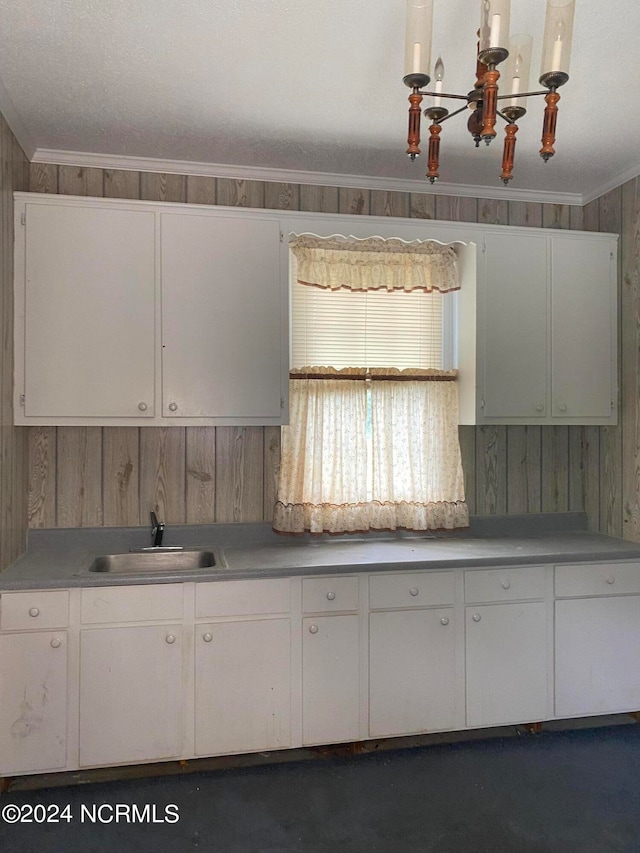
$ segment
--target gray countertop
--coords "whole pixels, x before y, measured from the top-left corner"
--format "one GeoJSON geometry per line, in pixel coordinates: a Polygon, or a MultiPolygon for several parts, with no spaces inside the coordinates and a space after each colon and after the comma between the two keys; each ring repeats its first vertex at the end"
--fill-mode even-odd
{"type": "Polygon", "coordinates": [[[14,590],[234,579],[368,571],[417,570],[467,567],[528,565],[543,563],[592,562],[640,558],[640,544],[589,532],[586,528],[586,517],[580,513],[542,514],[474,517],[469,530],[455,534],[432,535],[376,533],[365,536],[282,537],[274,534],[266,524],[204,525],[186,525],[169,528],[165,544],[181,544],[186,548],[203,548],[215,551],[217,566],[210,568],[152,573],[101,573],[88,571],[96,557],[109,553],[125,553],[148,543],[147,528],[134,528],[31,531],[28,551],[0,575],[0,590],[14,590]]]}

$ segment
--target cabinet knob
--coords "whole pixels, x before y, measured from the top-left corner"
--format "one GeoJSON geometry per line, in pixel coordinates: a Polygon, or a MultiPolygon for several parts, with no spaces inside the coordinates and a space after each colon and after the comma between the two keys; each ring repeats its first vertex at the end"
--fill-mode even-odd
{"type": "Polygon", "coordinates": [[[612,575],[611,575],[606,578],[606,582],[607,584],[612,585],[615,583],[615,577],[612,575]]]}
{"type": "Polygon", "coordinates": [[[170,403],[168,407],[171,412],[173,412],[177,411],[178,407],[177,403],[173,402],[171,403],[170,403]]]}
{"type": "Polygon", "coordinates": [[[473,621],[476,622],[476,623],[481,621],[481,615],[478,613],[474,613],[472,617],[473,621]]]}
{"type": "Polygon", "coordinates": [[[29,615],[32,617],[38,617],[40,612],[38,607],[33,607],[29,609],[29,615]]]}
{"type": "Polygon", "coordinates": [[[566,412],[568,407],[567,406],[565,403],[559,405],[559,410],[562,412],[566,412]]]}
{"type": "Polygon", "coordinates": [[[536,411],[541,412],[545,409],[544,408],[543,404],[539,404],[537,405],[536,406],[536,411]]]}
{"type": "Polygon", "coordinates": [[[326,597],[328,600],[333,601],[335,598],[335,592],[331,591],[327,593],[326,597]]]}
{"type": "Polygon", "coordinates": [[[208,633],[203,634],[203,638],[204,642],[209,643],[211,642],[213,638],[211,633],[207,632],[208,633]]]}
{"type": "Polygon", "coordinates": [[[138,405],[138,409],[143,412],[147,410],[147,404],[144,402],[140,402],[138,405]]]}
{"type": "Polygon", "coordinates": [[[175,643],[176,637],[172,634],[168,634],[166,637],[166,643],[171,644],[175,643]]]}
{"type": "Polygon", "coordinates": [[[50,644],[52,648],[59,648],[61,645],[61,641],[59,638],[55,637],[53,639],[52,637],[50,644]]]}
{"type": "Polygon", "coordinates": [[[318,626],[314,624],[312,624],[309,628],[309,632],[312,634],[316,634],[318,631],[318,626]]]}
{"type": "Polygon", "coordinates": [[[501,587],[505,590],[508,590],[510,587],[510,581],[506,580],[501,583],[501,587]]]}
{"type": "Polygon", "coordinates": [[[417,596],[419,593],[419,589],[415,587],[414,587],[409,590],[411,596],[417,596]]]}
{"type": "Polygon", "coordinates": [[[442,617],[440,620],[441,625],[446,626],[449,624],[449,618],[447,617],[442,617]]]}

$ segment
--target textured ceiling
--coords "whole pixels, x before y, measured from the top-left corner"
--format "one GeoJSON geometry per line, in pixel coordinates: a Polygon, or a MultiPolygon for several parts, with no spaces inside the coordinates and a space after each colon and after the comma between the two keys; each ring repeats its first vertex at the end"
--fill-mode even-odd
{"type": "MultiPolygon", "coordinates": [[[[412,164],[405,155],[408,90],[402,84],[405,1],[397,0],[180,0],[0,0],[0,79],[34,148],[408,180],[424,176],[426,156],[412,164]]],[[[519,123],[514,189],[586,194],[640,167],[640,110],[626,109],[624,99],[640,91],[640,64],[635,43],[640,32],[640,5],[632,0],[613,0],[604,7],[592,0],[577,0],[570,82],[561,91],[556,156],[545,165],[538,156],[544,99],[529,99],[529,112],[519,123]],[[593,70],[606,64],[597,81],[593,70]]],[[[466,92],[472,87],[479,0],[435,0],[433,58],[441,52],[445,65],[445,91],[466,92]]],[[[500,194],[501,135],[489,148],[474,149],[462,116],[444,124],[442,132],[441,179],[448,184],[489,186],[500,194]]],[[[546,0],[512,0],[511,31],[534,35],[531,88],[536,89],[546,0]]]]}

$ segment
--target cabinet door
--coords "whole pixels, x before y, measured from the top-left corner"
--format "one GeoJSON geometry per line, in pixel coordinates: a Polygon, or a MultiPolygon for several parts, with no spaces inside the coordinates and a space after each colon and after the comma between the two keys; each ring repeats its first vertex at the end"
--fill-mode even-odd
{"type": "Polygon", "coordinates": [[[486,234],[484,280],[480,303],[484,357],[484,417],[543,418],[547,413],[547,293],[548,269],[546,236],[509,234],[486,234]]]}
{"type": "Polygon", "coordinates": [[[303,743],[310,744],[357,740],[359,736],[359,705],[360,701],[359,620],[357,615],[333,615],[324,617],[312,617],[303,619],[303,743]]]}
{"type": "Polygon", "coordinates": [[[178,757],[183,750],[183,695],[185,690],[183,668],[182,627],[178,625],[86,629],[81,633],[80,664],[80,729],[79,742],[80,766],[107,765],[178,757]]]}
{"type": "Polygon", "coordinates": [[[376,612],[370,614],[370,692],[369,733],[371,737],[403,734],[454,727],[455,644],[454,639],[454,610],[449,609],[376,612]]]}
{"type": "Polygon", "coordinates": [[[469,726],[488,726],[545,719],[548,715],[547,702],[548,679],[547,668],[547,631],[546,604],[542,602],[466,607],[466,656],[467,722],[469,726]]]}
{"type": "Polygon", "coordinates": [[[66,631],[0,635],[0,774],[6,774],[63,769],[67,762],[67,635],[66,631]]]}
{"type": "Polygon", "coordinates": [[[24,352],[16,352],[16,364],[24,358],[24,414],[35,417],[152,417],[154,413],[154,308],[155,298],[154,213],[147,211],[121,210],[86,206],[28,204],[26,210],[26,276],[24,300],[25,322],[24,352]]]}
{"type": "Polygon", "coordinates": [[[286,618],[219,623],[195,626],[195,743],[197,756],[284,748],[290,746],[291,706],[291,649],[290,620],[286,618]]]}
{"type": "Polygon", "coordinates": [[[162,414],[167,417],[280,418],[283,374],[283,347],[286,341],[286,327],[283,321],[283,302],[286,298],[280,266],[281,244],[278,220],[237,217],[162,214],[162,333],[163,395],[162,414]]]}
{"type": "Polygon", "coordinates": [[[619,597],[595,598],[557,601],[555,605],[556,624],[555,679],[555,714],[560,717],[623,712],[640,709],[640,668],[638,660],[640,645],[640,595],[619,597]]]}
{"type": "Polygon", "coordinates": [[[552,415],[560,417],[595,417],[610,418],[615,397],[612,379],[612,365],[616,363],[615,324],[615,293],[614,264],[612,258],[612,244],[607,241],[590,241],[558,236],[552,238],[552,309],[551,340],[553,356],[551,377],[552,381],[552,415]]]}

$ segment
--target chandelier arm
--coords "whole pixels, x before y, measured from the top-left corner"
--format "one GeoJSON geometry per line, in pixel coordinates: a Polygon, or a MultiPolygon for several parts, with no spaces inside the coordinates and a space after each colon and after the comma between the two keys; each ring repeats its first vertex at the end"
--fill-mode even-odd
{"type": "Polygon", "coordinates": [[[468,95],[462,95],[450,93],[444,93],[420,90],[416,93],[424,96],[455,99],[463,100],[468,101],[468,95]]]}
{"type": "Polygon", "coordinates": [[[540,90],[538,91],[526,92],[522,93],[518,92],[517,94],[506,94],[500,95],[499,93],[496,100],[513,99],[514,97],[523,99],[526,97],[536,96],[547,95],[549,90],[540,90]]]}
{"type": "Polygon", "coordinates": [[[467,110],[467,105],[462,107],[450,113],[449,113],[437,122],[440,124],[454,116],[455,116],[467,110]]]}

